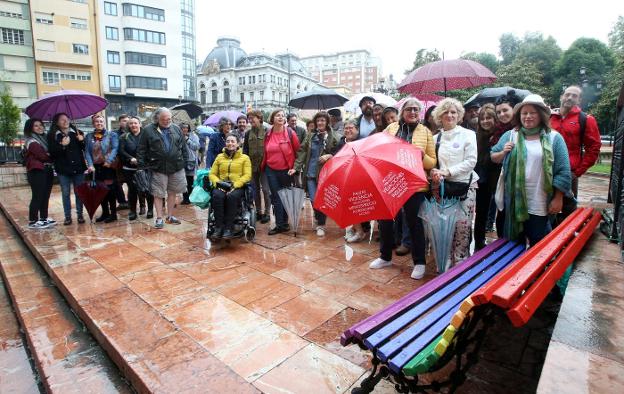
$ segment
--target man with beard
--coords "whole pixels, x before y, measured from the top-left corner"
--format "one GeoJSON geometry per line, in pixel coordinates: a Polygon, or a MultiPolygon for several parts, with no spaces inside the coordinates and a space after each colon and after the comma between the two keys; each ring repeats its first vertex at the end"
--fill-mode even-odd
{"type": "Polygon", "coordinates": [[[244,140],[246,133],[248,129],[248,120],[246,115],[240,115],[237,119],[236,123],[236,127],[234,131],[234,132],[239,134],[241,142],[243,140],[244,140]]]}
{"type": "Polygon", "coordinates": [[[480,107],[476,104],[471,104],[464,107],[465,113],[462,124],[462,127],[472,130],[476,132],[478,125],[478,116],[480,107]]]}
{"type": "Polygon", "coordinates": [[[374,131],[376,127],[373,116],[373,107],[376,103],[376,101],[373,97],[367,96],[363,96],[359,103],[359,106],[362,112],[362,114],[357,120],[359,127],[359,139],[366,138],[374,131]]]}
{"type": "Polygon", "coordinates": [[[564,219],[576,209],[576,198],[578,194],[578,177],[582,176],[597,160],[600,153],[601,143],[600,132],[594,117],[582,112],[580,105],[582,93],[582,88],[573,85],[565,89],[560,98],[560,108],[554,110],[551,116],[551,127],[559,132],[563,137],[567,145],[572,175],[572,193],[575,198],[564,196],[562,212],[559,216],[559,221],[564,219]]]}

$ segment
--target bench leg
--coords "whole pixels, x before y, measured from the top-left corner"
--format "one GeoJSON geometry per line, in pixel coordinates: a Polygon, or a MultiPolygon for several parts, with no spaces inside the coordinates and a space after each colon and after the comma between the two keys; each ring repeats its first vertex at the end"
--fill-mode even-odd
{"type": "Polygon", "coordinates": [[[350,392],[353,394],[368,394],[372,392],[377,384],[384,378],[389,375],[389,371],[387,367],[383,366],[379,369],[379,360],[373,358],[373,368],[370,375],[363,380],[362,381],[360,387],[355,388],[350,392]]]}

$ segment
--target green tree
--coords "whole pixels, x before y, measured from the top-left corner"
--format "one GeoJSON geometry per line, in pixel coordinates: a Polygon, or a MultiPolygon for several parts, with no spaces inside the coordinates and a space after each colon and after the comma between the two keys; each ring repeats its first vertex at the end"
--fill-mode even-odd
{"type": "Polygon", "coordinates": [[[624,16],[620,15],[612,30],[608,36],[609,42],[609,46],[614,52],[624,53],[624,16]]]}
{"type": "Polygon", "coordinates": [[[429,50],[422,48],[416,52],[416,57],[413,63],[412,68],[405,71],[405,74],[408,74],[414,70],[428,63],[441,60],[440,54],[437,49],[429,50]]]}
{"type": "Polygon", "coordinates": [[[516,36],[510,33],[504,33],[499,39],[499,52],[502,59],[502,64],[507,65],[511,64],[515,59],[520,47],[521,42],[516,36]]]}
{"type": "Polygon", "coordinates": [[[502,65],[498,68],[496,85],[501,86],[512,86],[519,89],[526,89],[547,98],[548,88],[543,82],[544,77],[542,73],[535,64],[524,61],[520,59],[516,59],[510,65],[502,65]]]}
{"type": "Polygon", "coordinates": [[[18,106],[13,102],[10,89],[7,86],[0,94],[0,141],[7,145],[11,145],[17,136],[18,130],[20,123],[21,112],[18,106]]]}
{"type": "Polygon", "coordinates": [[[494,73],[498,70],[499,62],[495,55],[485,52],[478,53],[474,52],[470,52],[462,55],[461,56],[462,59],[471,60],[479,63],[487,68],[494,73]]]}
{"type": "Polygon", "coordinates": [[[555,66],[562,55],[562,50],[557,44],[555,39],[551,36],[545,39],[541,33],[536,32],[526,34],[520,45],[516,60],[526,63],[534,64],[543,75],[543,84],[550,85],[554,82],[555,76],[555,66]]]}

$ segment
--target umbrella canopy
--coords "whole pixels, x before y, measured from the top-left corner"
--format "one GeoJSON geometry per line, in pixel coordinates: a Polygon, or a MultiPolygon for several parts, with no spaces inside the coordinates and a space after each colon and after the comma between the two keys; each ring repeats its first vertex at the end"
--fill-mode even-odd
{"type": "Polygon", "coordinates": [[[218,126],[219,120],[223,117],[227,118],[234,124],[236,124],[236,121],[239,116],[246,116],[239,111],[229,110],[227,111],[220,111],[215,113],[208,118],[204,121],[203,125],[208,126],[214,127],[218,126]]]}
{"type": "Polygon", "coordinates": [[[207,126],[206,126],[198,126],[196,130],[200,136],[206,136],[212,134],[217,132],[211,127],[207,126]]]}
{"type": "Polygon", "coordinates": [[[291,224],[294,229],[295,236],[296,236],[298,227],[299,220],[303,205],[305,197],[305,192],[303,189],[294,187],[287,187],[279,190],[278,195],[291,222],[291,224]]]}
{"type": "Polygon", "coordinates": [[[373,97],[377,103],[382,104],[386,106],[395,106],[397,102],[395,99],[390,96],[385,95],[381,93],[373,92],[369,92],[367,93],[363,93],[357,94],[350,98],[344,105],[345,110],[349,112],[356,113],[361,113],[359,103],[362,98],[366,96],[373,97]]]}
{"type": "Polygon", "coordinates": [[[194,122],[189,116],[186,111],[178,110],[171,110],[172,116],[172,122],[178,125],[184,123],[188,124],[191,128],[191,131],[194,127],[194,122]]]}
{"type": "Polygon", "coordinates": [[[79,119],[87,117],[99,112],[106,108],[108,101],[101,97],[88,92],[77,90],[61,90],[43,96],[31,104],[25,109],[25,113],[31,118],[38,118],[49,122],[58,113],[65,113],[72,119],[79,119]]]}
{"type": "MultiPolygon", "coordinates": [[[[426,114],[427,109],[438,104],[445,97],[433,95],[423,95],[426,96],[433,96],[441,98],[437,100],[427,100],[419,99],[418,97],[414,97],[416,98],[423,103],[423,109],[420,111],[419,116],[421,120],[424,120],[425,112],[426,114]]],[[[404,102],[408,100],[412,96],[408,96],[403,98],[397,102],[396,107],[399,111],[404,102]]]]}
{"type": "Polygon", "coordinates": [[[428,184],[422,165],[422,151],[413,145],[386,133],[377,133],[365,139],[347,143],[335,156],[326,163],[320,173],[317,193],[315,199],[314,207],[331,217],[339,226],[344,227],[351,224],[380,219],[393,219],[405,202],[415,191],[424,187],[428,184]]]}
{"type": "Polygon", "coordinates": [[[182,103],[169,108],[171,109],[169,110],[176,111],[185,111],[190,118],[195,118],[201,115],[203,111],[203,110],[199,105],[192,103],[182,103]]]}
{"type": "Polygon", "coordinates": [[[455,226],[459,216],[462,212],[461,205],[457,199],[450,199],[442,198],[439,202],[434,196],[429,199],[425,199],[420,209],[419,216],[423,221],[425,225],[425,230],[431,243],[439,273],[445,272],[449,267],[450,263],[449,258],[451,248],[455,230],[455,226]]]}
{"type": "Polygon", "coordinates": [[[510,90],[514,90],[517,97],[521,101],[527,96],[532,93],[528,90],[512,88],[514,87],[505,86],[504,87],[486,88],[477,93],[470,98],[465,102],[464,106],[473,105],[475,104],[481,106],[487,103],[494,103],[497,98],[507,94],[510,90]]]}
{"type": "Polygon", "coordinates": [[[430,63],[420,67],[408,74],[405,78],[398,86],[398,90],[404,93],[416,94],[436,92],[446,92],[450,90],[469,88],[491,83],[498,79],[491,71],[484,66],[474,61],[462,59],[454,59],[452,60],[443,60],[430,63]]]}
{"type": "Polygon", "coordinates": [[[87,181],[75,187],[75,193],[80,199],[87,211],[92,222],[96,211],[106,196],[109,190],[103,183],[94,181],[87,181]]]}
{"type": "Polygon", "coordinates": [[[305,91],[293,96],[288,105],[300,109],[324,109],[341,106],[348,101],[348,98],[331,89],[313,89],[315,90],[305,91]]]}

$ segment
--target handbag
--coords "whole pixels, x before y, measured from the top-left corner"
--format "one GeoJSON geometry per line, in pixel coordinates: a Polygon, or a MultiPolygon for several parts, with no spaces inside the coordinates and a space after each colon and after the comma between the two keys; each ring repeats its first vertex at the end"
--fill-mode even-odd
{"type": "Polygon", "coordinates": [[[147,170],[136,170],[133,176],[132,182],[133,181],[138,191],[142,193],[151,193],[151,186],[152,174],[151,170],[145,169],[147,170]]]}
{"type": "MultiPolygon", "coordinates": [[[[499,211],[503,211],[505,207],[504,204],[505,180],[505,176],[504,167],[503,165],[497,183],[495,194],[495,202],[496,206],[499,211]]],[[[514,138],[514,132],[512,129],[509,141],[512,142],[514,138]]]]}
{"type": "MultiPolygon", "coordinates": [[[[472,182],[473,175],[471,171],[470,177],[468,182],[463,182],[451,181],[445,180],[443,190],[441,187],[441,197],[451,198],[455,198],[464,201],[467,197],[470,186],[472,182]]],[[[439,146],[440,146],[441,132],[436,141],[435,149],[436,157],[438,156],[439,146]]],[[[439,169],[439,162],[437,162],[435,167],[439,169]]],[[[432,185],[430,182],[430,191],[432,191],[432,185]]]]}
{"type": "Polygon", "coordinates": [[[211,194],[204,189],[203,186],[198,185],[194,187],[189,197],[189,201],[194,205],[202,209],[208,208],[211,198],[211,194]]]}

